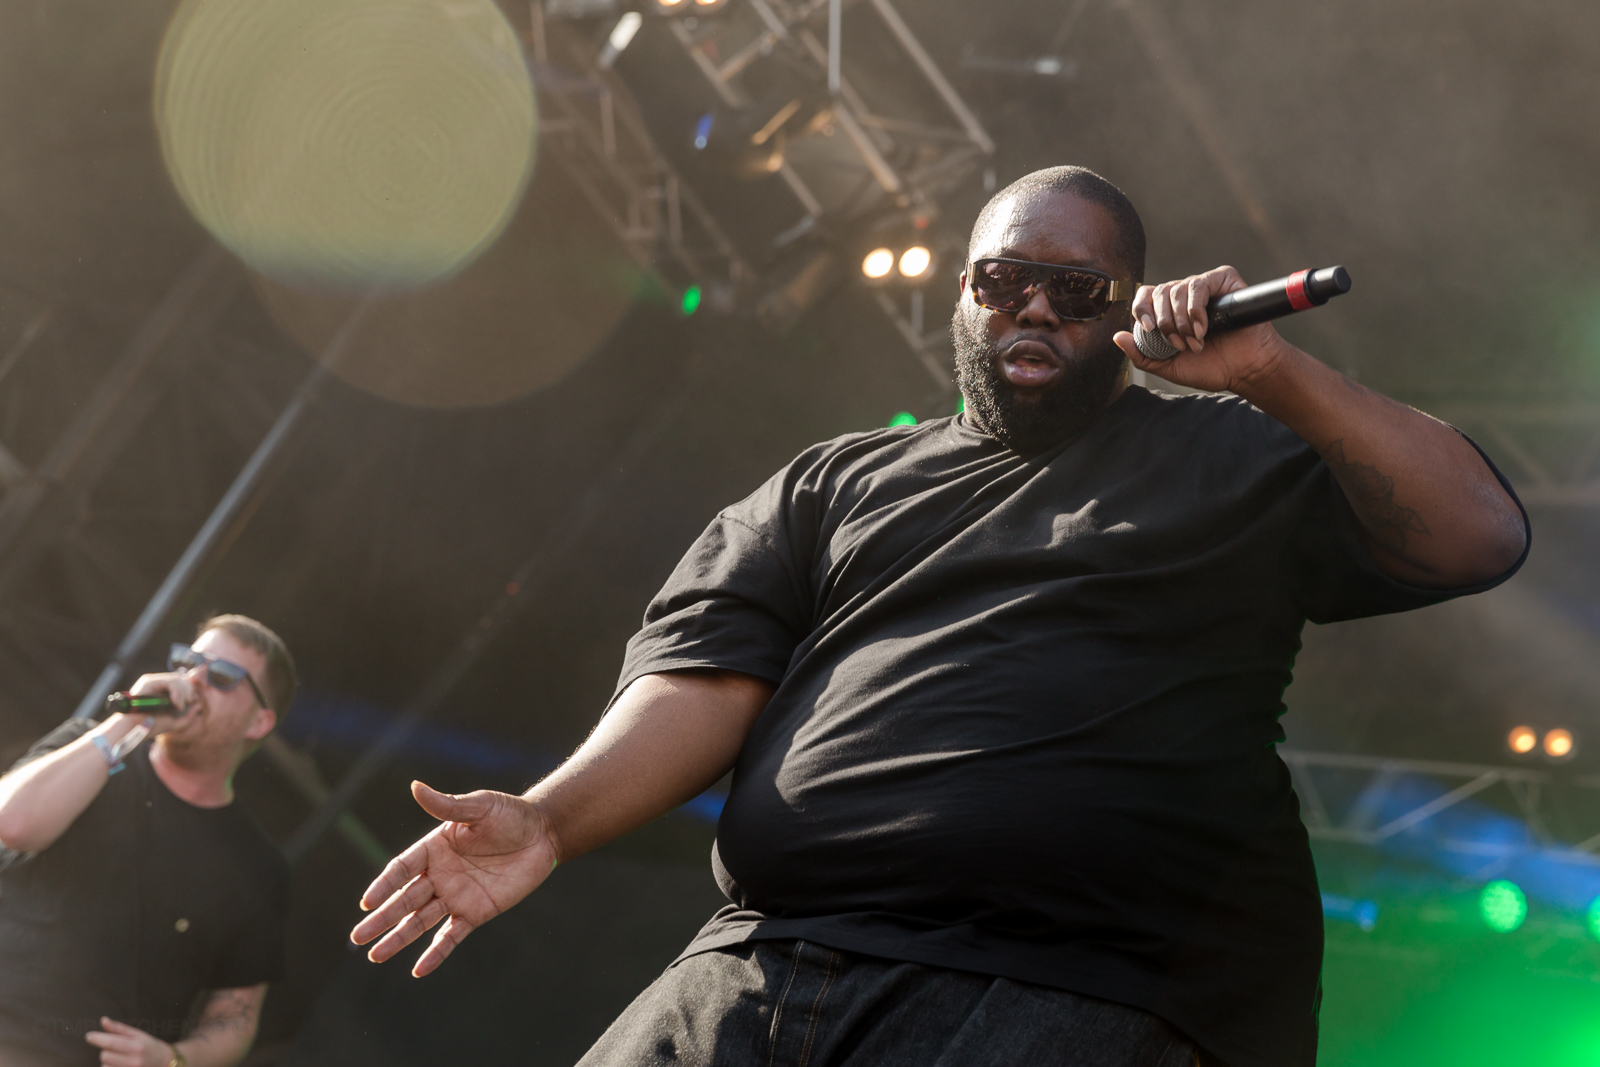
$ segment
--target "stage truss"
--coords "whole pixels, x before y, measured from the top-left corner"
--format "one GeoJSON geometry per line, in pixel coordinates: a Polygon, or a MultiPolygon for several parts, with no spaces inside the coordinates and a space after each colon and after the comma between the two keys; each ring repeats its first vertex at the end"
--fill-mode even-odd
{"type": "Polygon", "coordinates": [[[1454,850],[1484,856],[1483,878],[1493,877],[1493,869],[1509,857],[1535,850],[1562,861],[1600,868],[1600,829],[1573,845],[1561,845],[1551,836],[1544,805],[1553,786],[1600,792],[1600,776],[1561,775],[1553,770],[1390,758],[1376,756],[1279,749],[1279,754],[1289,768],[1301,803],[1301,816],[1312,839],[1374,846],[1419,827],[1434,816],[1492,788],[1502,786],[1520,812],[1529,832],[1528,841],[1491,843],[1446,840],[1442,843],[1454,850]],[[1389,786],[1403,774],[1462,782],[1446,793],[1391,816],[1375,826],[1372,818],[1389,786]],[[1360,779],[1354,799],[1337,812],[1324,797],[1330,791],[1318,781],[1336,775],[1360,779]]]}
{"type": "MultiPolygon", "coordinates": [[[[778,129],[805,98],[827,100],[783,145],[773,157],[774,172],[796,203],[796,219],[774,240],[774,251],[814,233],[857,229],[863,220],[899,213],[926,218],[937,213],[940,199],[974,174],[996,151],[992,138],[889,0],[865,0],[896,45],[892,54],[874,52],[875,84],[920,86],[922,90],[896,100],[857,85],[845,70],[848,53],[842,0],[748,0],[707,19],[664,19],[668,31],[726,109],[749,113],[761,106],[748,82],[778,63],[787,75],[800,77],[794,100],[770,106],[778,129]],[[908,103],[924,98],[936,101],[933,113],[908,103]]],[[[691,202],[704,229],[721,232],[639,125],[624,123],[613,110],[616,96],[592,46],[568,48],[565,73],[539,66],[548,62],[547,27],[563,19],[589,19],[613,5],[536,0],[531,8],[530,44],[559,122],[582,130],[580,158],[564,153],[563,164],[593,173],[598,146],[613,145],[604,130],[622,130],[656,166],[654,182],[639,181],[601,211],[634,224],[650,214],[636,209],[640,203],[691,202]]],[[[901,292],[877,291],[874,298],[941,393],[954,393],[947,324],[925,322],[920,287],[901,292]]],[[[809,265],[782,278],[758,279],[745,267],[729,279],[765,289],[756,300],[758,314],[772,322],[788,322],[805,306],[823,274],[856,271],[850,256],[823,252],[809,265]]],[[[660,235],[661,223],[636,224],[642,248],[660,235]]],[[[723,241],[718,253],[733,260],[732,246],[723,241]]],[[[670,247],[675,225],[670,214],[666,226],[670,247]]],[[[985,171],[986,184],[993,188],[993,169],[985,171]]]]}

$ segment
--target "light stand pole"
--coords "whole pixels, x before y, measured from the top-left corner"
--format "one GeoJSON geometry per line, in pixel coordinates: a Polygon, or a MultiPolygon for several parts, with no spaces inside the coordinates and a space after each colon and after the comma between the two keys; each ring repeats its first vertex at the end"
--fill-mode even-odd
{"type": "Polygon", "coordinates": [[[281,449],[316,398],[331,371],[330,366],[338,360],[372,304],[370,297],[357,304],[286,406],[145,607],[74,712],[73,718],[92,718],[100,711],[107,696],[116,688],[228,528],[233,524],[281,449]]]}

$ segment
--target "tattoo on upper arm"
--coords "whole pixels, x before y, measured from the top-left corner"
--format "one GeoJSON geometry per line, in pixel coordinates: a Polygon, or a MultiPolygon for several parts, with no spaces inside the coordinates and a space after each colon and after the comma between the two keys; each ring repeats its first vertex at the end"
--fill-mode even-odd
{"type": "Polygon", "coordinates": [[[1417,510],[1399,504],[1394,498],[1394,480],[1374,466],[1350,460],[1346,455],[1342,439],[1337,439],[1327,446],[1323,454],[1326,461],[1369,534],[1385,548],[1398,554],[1404,552],[1407,534],[1412,533],[1428,536],[1432,533],[1417,510]]]}
{"type": "Polygon", "coordinates": [[[187,1037],[209,1039],[232,1033],[242,1033],[253,1036],[265,990],[262,986],[215,990],[210,996],[194,1029],[187,1037]]]}

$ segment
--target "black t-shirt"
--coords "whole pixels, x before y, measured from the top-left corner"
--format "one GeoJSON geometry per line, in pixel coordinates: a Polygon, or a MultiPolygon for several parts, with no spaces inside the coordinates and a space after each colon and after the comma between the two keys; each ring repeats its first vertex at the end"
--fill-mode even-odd
{"type": "MultiPolygon", "coordinates": [[[[146,744],[126,758],[126,769],[110,778],[95,799],[54,844],[34,855],[0,854],[0,1046],[34,1050],[61,1064],[97,1065],[99,1052],[83,1038],[106,1015],[172,1042],[204,992],[275,981],[283,977],[289,869],[285,859],[237,802],[220,808],[199,808],[176,797],[152,770],[146,744]]],[[[17,766],[71,743],[96,725],[88,720],[69,720],[35,745],[17,766]]]]}
{"type": "Polygon", "coordinates": [[[840,438],[809,449],[752,495],[719,515],[681,561],[630,643],[618,690],[645,673],[709,667],[741,671],[779,684],[740,753],[712,859],[719,884],[733,903],[709,921],[684,955],[749,939],[799,937],[846,950],[1029,981],[1139,1006],[1162,1016],[1236,1067],[1313,1064],[1323,926],[1315,872],[1287,771],[1274,750],[1302,625],[1414,608],[1466,592],[1410,588],[1380,574],[1359,541],[1357,521],[1326,465],[1285,426],[1235,397],[1168,397],[1131,387],[1083,437],[1038,456],[1024,458],[956,418],[840,438]]]}

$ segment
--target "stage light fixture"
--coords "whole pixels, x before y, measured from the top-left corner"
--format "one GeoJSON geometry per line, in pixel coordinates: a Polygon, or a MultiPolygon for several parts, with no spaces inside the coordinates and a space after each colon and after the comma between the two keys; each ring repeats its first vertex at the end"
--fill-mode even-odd
{"type": "Polygon", "coordinates": [[[1543,741],[1543,748],[1547,756],[1553,759],[1566,759],[1574,754],[1576,745],[1574,736],[1570,731],[1560,728],[1548,731],[1545,735],[1543,741]]]}
{"type": "Polygon", "coordinates": [[[887,425],[890,428],[909,425],[917,425],[917,418],[910,412],[902,411],[893,416],[887,425]]]}
{"type": "Polygon", "coordinates": [[[1479,902],[1481,916],[1490,929],[1499,933],[1510,933],[1519,928],[1526,919],[1528,910],[1525,894],[1514,882],[1502,879],[1488,883],[1481,892],[1479,902]]]}
{"type": "Polygon", "coordinates": [[[881,247],[870,251],[862,262],[862,273],[869,279],[882,279],[889,275],[895,265],[895,255],[889,248],[881,247]]]}
{"type": "Polygon", "coordinates": [[[923,276],[930,268],[932,261],[932,253],[927,247],[916,245],[907,249],[899,258],[899,269],[901,274],[908,278],[917,278],[923,276]]]}
{"type": "Polygon", "coordinates": [[[1508,747],[1513,753],[1524,755],[1532,752],[1538,744],[1538,736],[1535,730],[1528,726],[1520,725],[1511,730],[1507,738],[1508,747]]]}
{"type": "Polygon", "coordinates": [[[623,14],[613,28],[597,58],[597,66],[604,71],[610,69],[620,55],[630,44],[643,22],[643,16],[636,11],[628,11],[623,14]]]}
{"type": "Polygon", "coordinates": [[[623,14],[609,36],[608,43],[619,53],[627,48],[642,24],[642,17],[638,12],[630,11],[623,14]]]}

